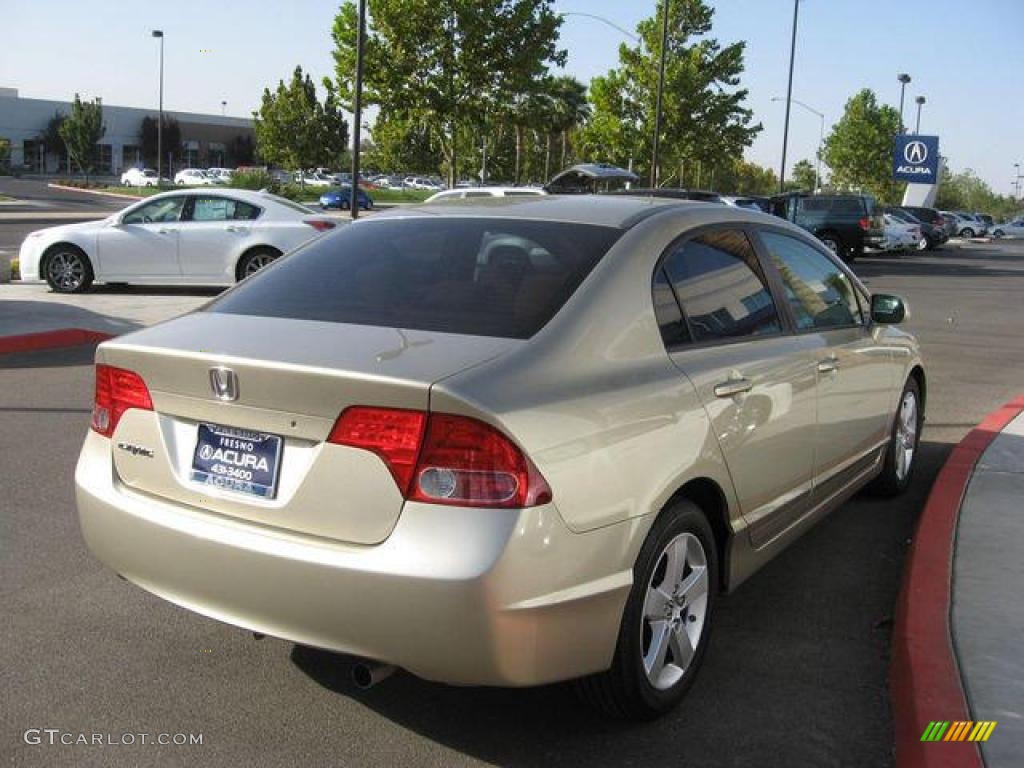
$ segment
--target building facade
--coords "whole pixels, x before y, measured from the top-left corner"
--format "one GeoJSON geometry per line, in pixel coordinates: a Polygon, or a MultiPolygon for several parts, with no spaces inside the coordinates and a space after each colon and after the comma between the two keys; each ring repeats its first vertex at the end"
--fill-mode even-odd
{"type": "MultiPolygon", "coordinates": [[[[5,140],[10,144],[9,166],[13,172],[55,174],[69,172],[67,156],[63,146],[46,146],[45,132],[50,121],[56,114],[70,115],[72,102],[20,97],[16,88],[0,88],[0,141],[5,140]]],[[[232,156],[243,154],[242,147],[254,145],[253,121],[245,118],[164,110],[164,116],[176,119],[180,129],[181,145],[176,147],[164,146],[164,174],[186,167],[225,167],[247,162],[252,158],[232,156]]],[[[103,104],[103,122],[107,130],[98,143],[96,171],[99,175],[119,175],[126,168],[143,166],[141,127],[144,117],[158,118],[158,110],[103,104]]],[[[155,158],[148,158],[148,163],[155,164],[155,158]]]]}

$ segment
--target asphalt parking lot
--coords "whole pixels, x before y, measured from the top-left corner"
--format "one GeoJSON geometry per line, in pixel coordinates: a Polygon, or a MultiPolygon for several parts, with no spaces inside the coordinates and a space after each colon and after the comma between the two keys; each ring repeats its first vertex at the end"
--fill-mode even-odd
{"type": "MultiPolygon", "coordinates": [[[[527,690],[465,689],[426,683],[402,672],[366,693],[349,683],[350,659],[270,638],[256,640],[245,632],[186,612],[120,580],[91,557],[80,538],[73,503],[72,472],[89,417],[92,393],[91,347],[0,356],[0,598],[0,674],[6,704],[0,713],[0,756],[11,765],[130,765],[156,763],[217,765],[685,765],[885,765],[891,763],[892,723],[886,686],[892,614],[905,550],[918,511],[949,448],[991,409],[1020,392],[1024,342],[1015,319],[1024,290],[1024,244],[1004,242],[948,248],[939,252],[866,258],[855,267],[873,290],[905,295],[913,313],[907,326],[922,342],[929,374],[928,415],[914,486],[896,502],[857,496],[719,605],[713,638],[702,674],[683,705],[661,721],[641,726],[608,723],[578,704],[566,685],[527,690]],[[26,744],[22,734],[30,728],[105,734],[202,733],[201,746],[55,746],[26,744]]],[[[154,321],[123,306],[189,308],[208,300],[211,292],[109,289],[75,298],[74,309],[135,324],[154,321]]],[[[42,287],[9,286],[0,301],[48,302],[42,287]]],[[[12,237],[0,224],[0,243],[12,237]]]]}

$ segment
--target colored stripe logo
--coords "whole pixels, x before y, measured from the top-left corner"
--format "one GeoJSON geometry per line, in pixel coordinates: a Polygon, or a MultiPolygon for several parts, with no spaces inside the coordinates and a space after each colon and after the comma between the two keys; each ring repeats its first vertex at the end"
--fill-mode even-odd
{"type": "Polygon", "coordinates": [[[928,724],[921,738],[922,742],[952,741],[961,742],[965,741],[976,742],[984,742],[989,739],[997,723],[996,721],[933,721],[928,724]]]}

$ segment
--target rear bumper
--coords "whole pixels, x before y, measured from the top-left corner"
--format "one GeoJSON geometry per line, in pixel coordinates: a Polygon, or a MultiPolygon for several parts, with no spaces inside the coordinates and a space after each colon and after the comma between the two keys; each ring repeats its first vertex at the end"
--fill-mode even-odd
{"type": "Polygon", "coordinates": [[[89,432],[76,471],[77,502],[84,539],[98,558],[130,581],[171,602],[225,622],[296,642],[398,665],[423,678],[457,684],[534,685],[586,675],[609,667],[632,578],[632,547],[628,545],[636,521],[584,534],[568,532],[553,505],[524,510],[480,510],[408,503],[390,538],[376,546],[350,545],[259,526],[138,494],[123,487],[115,477],[108,440],[89,432]]]}

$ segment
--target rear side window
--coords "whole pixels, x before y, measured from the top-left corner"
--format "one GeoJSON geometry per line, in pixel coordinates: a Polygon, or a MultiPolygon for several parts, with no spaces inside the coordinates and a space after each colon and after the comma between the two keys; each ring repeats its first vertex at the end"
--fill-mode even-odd
{"type": "Polygon", "coordinates": [[[193,198],[191,213],[191,221],[206,221],[247,220],[257,219],[261,211],[259,208],[243,201],[213,196],[197,196],[193,198]]]}
{"type": "Polygon", "coordinates": [[[694,342],[704,342],[781,332],[781,324],[770,292],[762,275],[753,249],[745,233],[741,231],[722,231],[711,233],[686,241],[669,254],[664,263],[664,270],[682,306],[694,342]]]}
{"type": "Polygon", "coordinates": [[[828,198],[815,198],[804,198],[800,200],[800,206],[803,211],[812,212],[825,212],[831,209],[833,201],[828,198]]]}
{"type": "Polygon", "coordinates": [[[527,339],[543,327],[561,308],[622,233],[619,229],[599,226],[511,219],[426,218],[382,219],[346,226],[314,241],[245,282],[209,306],[212,312],[290,318],[486,336],[527,339]]]}
{"type": "MultiPolygon", "coordinates": [[[[865,213],[865,206],[861,199],[857,198],[838,198],[833,201],[832,212],[843,214],[862,215],[865,213]]],[[[870,204],[867,209],[870,210],[870,204]]]]}

